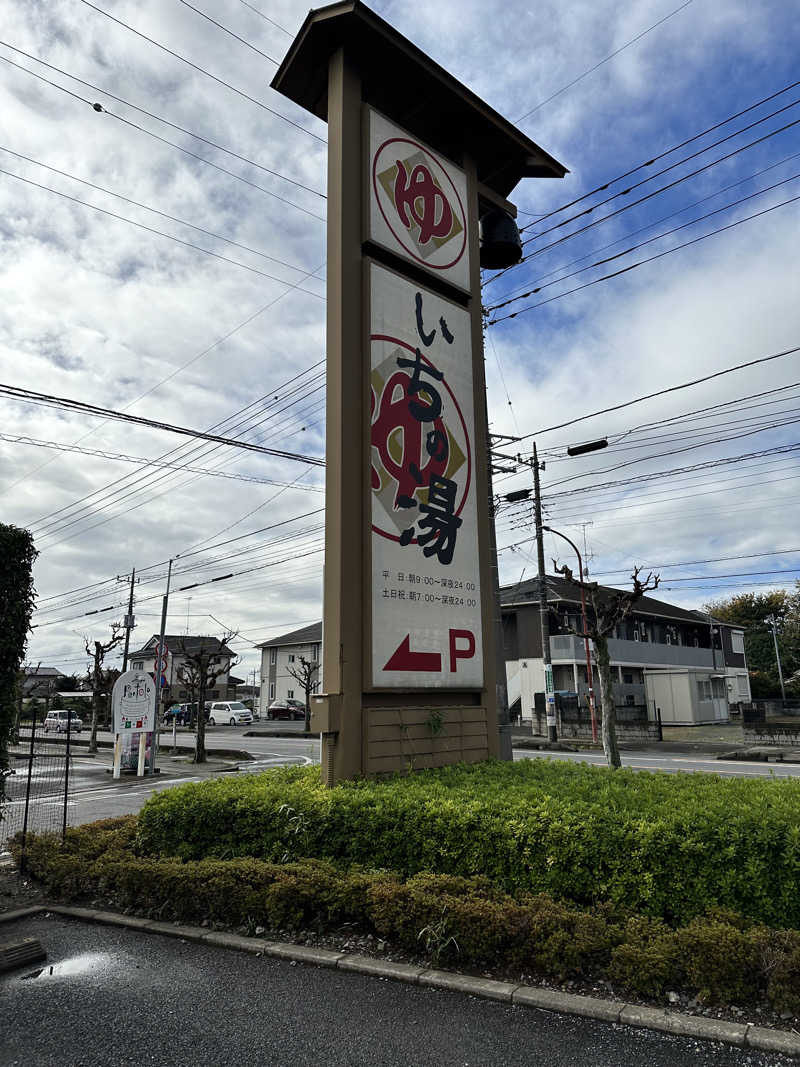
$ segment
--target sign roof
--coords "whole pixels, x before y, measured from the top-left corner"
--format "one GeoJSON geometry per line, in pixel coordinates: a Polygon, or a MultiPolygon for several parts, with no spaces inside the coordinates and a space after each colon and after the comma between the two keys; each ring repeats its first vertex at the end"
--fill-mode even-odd
{"type": "Polygon", "coordinates": [[[560,163],[359,0],[344,0],[310,12],[271,82],[272,87],[322,119],[327,120],[327,74],[329,57],[343,45],[361,75],[365,100],[458,163],[466,151],[476,162],[479,181],[505,198],[522,177],[562,177],[569,171],[560,163]],[[435,99],[437,107],[428,106],[435,99]]]}

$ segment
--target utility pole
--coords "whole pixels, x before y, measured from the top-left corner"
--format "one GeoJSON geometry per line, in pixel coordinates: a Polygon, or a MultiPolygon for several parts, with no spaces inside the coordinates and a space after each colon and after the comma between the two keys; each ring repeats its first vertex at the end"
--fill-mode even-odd
{"type": "Polygon", "coordinates": [[[785,690],[777,635],[776,618],[774,614],[768,617],[766,621],[770,624],[772,632],[775,650],[777,666],[782,696],[782,700],[785,704],[786,697],[785,690]]]}
{"type": "MultiPolygon", "coordinates": [[[[162,605],[160,637],[154,673],[154,678],[156,689],[156,700],[153,737],[150,754],[150,773],[155,774],[156,753],[158,746],[159,732],[162,712],[163,694],[163,689],[161,685],[161,675],[160,660],[163,655],[168,605],[173,559],[171,558],[168,565],[168,570],[166,592],[162,599],[162,605]]],[[[199,709],[199,714],[202,714],[202,709],[199,709]]]]}
{"type": "MultiPolygon", "coordinates": [[[[499,742],[499,759],[513,761],[513,751],[508,701],[505,650],[499,577],[499,564],[497,552],[495,506],[492,477],[491,437],[487,459],[488,505],[490,518],[489,524],[489,564],[491,579],[491,594],[494,606],[495,650],[495,677],[496,702],[499,742]]],[[[484,397],[484,407],[488,427],[488,413],[487,402],[484,397]]]]}
{"type": "Polygon", "coordinates": [[[534,504],[539,580],[538,584],[542,650],[545,679],[546,709],[548,740],[554,743],[557,739],[556,712],[552,664],[550,646],[549,619],[547,600],[546,573],[544,559],[544,549],[538,455],[535,442],[533,448],[534,504]]]}
{"type": "Polygon", "coordinates": [[[125,638],[123,654],[122,673],[126,672],[129,652],[130,633],[134,626],[135,621],[133,613],[133,609],[135,578],[135,568],[133,568],[131,574],[128,610],[123,622],[125,633],[125,638]]]}

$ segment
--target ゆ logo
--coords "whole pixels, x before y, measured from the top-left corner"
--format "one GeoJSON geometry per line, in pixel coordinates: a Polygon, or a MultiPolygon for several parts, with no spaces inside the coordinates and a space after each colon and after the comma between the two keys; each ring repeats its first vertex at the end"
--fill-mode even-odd
{"type": "Polygon", "coordinates": [[[464,209],[456,187],[444,166],[421,145],[406,138],[390,138],[376,150],[373,161],[373,188],[379,209],[394,238],[413,259],[435,270],[446,270],[460,261],[466,248],[466,230],[464,209]]]}

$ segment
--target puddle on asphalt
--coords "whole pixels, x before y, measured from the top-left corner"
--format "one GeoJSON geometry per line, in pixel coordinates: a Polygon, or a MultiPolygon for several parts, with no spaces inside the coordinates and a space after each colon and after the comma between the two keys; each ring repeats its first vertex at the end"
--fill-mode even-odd
{"type": "Polygon", "coordinates": [[[51,978],[66,978],[93,975],[110,968],[115,963],[115,957],[107,953],[86,953],[38,969],[22,976],[20,980],[25,980],[51,978]]]}

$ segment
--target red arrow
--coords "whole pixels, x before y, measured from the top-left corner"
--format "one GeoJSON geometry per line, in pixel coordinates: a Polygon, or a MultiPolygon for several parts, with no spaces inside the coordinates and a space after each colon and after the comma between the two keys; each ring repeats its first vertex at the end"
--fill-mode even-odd
{"type": "Polygon", "coordinates": [[[441,672],[442,666],[442,660],[441,653],[435,652],[412,652],[410,648],[410,633],[402,641],[385,665],[384,670],[389,671],[412,671],[441,672]]]}

